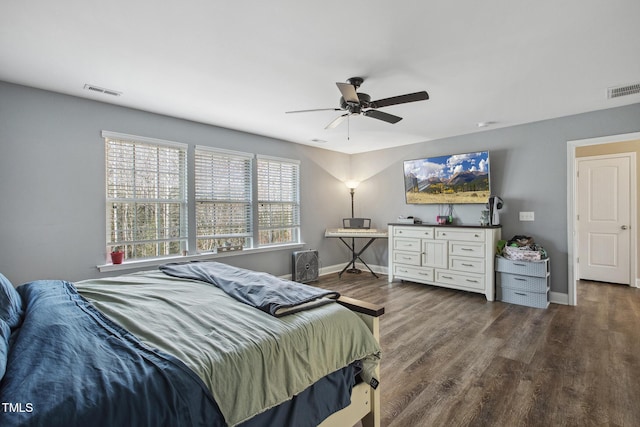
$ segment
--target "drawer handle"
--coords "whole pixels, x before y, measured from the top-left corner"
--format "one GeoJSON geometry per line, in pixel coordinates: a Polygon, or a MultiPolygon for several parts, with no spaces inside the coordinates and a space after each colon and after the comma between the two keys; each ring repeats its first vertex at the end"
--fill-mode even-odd
{"type": "Polygon", "coordinates": [[[466,279],[467,282],[476,283],[478,283],[478,280],[466,279]]]}
{"type": "Polygon", "coordinates": [[[446,279],[453,279],[453,277],[449,276],[448,276],[443,275],[442,277],[446,279]]]}
{"type": "Polygon", "coordinates": [[[474,251],[474,249],[470,248],[461,248],[461,250],[466,251],[474,251]]]}
{"type": "Polygon", "coordinates": [[[463,263],[460,265],[467,267],[472,267],[475,265],[471,264],[463,263]]]}
{"type": "Polygon", "coordinates": [[[528,295],[526,293],[516,292],[514,292],[516,295],[524,296],[528,295]]]}
{"type": "Polygon", "coordinates": [[[402,257],[402,259],[406,260],[410,260],[413,258],[409,257],[402,257]]]}
{"type": "Polygon", "coordinates": [[[514,263],[512,264],[516,266],[520,266],[524,267],[527,265],[519,263],[514,263]]]}
{"type": "Polygon", "coordinates": [[[517,277],[514,277],[514,280],[521,281],[527,281],[526,279],[517,277]]]}
{"type": "Polygon", "coordinates": [[[428,276],[430,275],[428,274],[423,272],[419,272],[419,275],[428,276]]]}

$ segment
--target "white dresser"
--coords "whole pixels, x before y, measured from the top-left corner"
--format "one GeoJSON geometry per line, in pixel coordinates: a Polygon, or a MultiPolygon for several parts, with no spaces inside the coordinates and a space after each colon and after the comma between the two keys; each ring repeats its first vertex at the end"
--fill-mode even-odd
{"type": "Polygon", "coordinates": [[[389,282],[396,280],[405,280],[485,294],[488,301],[495,300],[494,263],[497,243],[501,236],[501,228],[497,226],[484,227],[389,224],[389,282]]]}

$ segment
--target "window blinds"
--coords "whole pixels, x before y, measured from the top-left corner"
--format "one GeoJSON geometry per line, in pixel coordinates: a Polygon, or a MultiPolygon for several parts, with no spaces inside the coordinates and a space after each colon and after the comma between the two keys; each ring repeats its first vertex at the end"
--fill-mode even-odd
{"type": "Polygon", "coordinates": [[[195,152],[195,175],[196,231],[197,247],[199,252],[213,251],[218,246],[230,245],[248,247],[252,247],[252,155],[243,153],[212,149],[207,147],[197,146],[195,152]]]}
{"type": "Polygon", "coordinates": [[[107,245],[111,247],[119,246],[125,253],[126,258],[142,258],[178,254],[186,244],[187,201],[186,188],[186,145],[161,142],[140,141],[128,139],[111,134],[104,135],[105,139],[107,227],[107,245]]]}
{"type": "Polygon", "coordinates": [[[258,221],[260,244],[263,245],[299,242],[300,215],[299,196],[299,163],[294,161],[267,157],[257,157],[258,213],[258,221]]]}

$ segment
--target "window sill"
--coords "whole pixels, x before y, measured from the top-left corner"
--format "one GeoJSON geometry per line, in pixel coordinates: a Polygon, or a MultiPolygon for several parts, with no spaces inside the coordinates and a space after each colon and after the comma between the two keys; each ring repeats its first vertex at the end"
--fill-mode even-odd
{"type": "Polygon", "coordinates": [[[265,247],[244,249],[241,251],[233,251],[218,253],[206,253],[182,256],[173,256],[158,258],[147,259],[126,261],[121,264],[112,264],[112,263],[97,265],[98,271],[103,272],[121,271],[151,267],[156,267],[169,262],[200,261],[235,256],[239,256],[259,253],[302,248],[306,243],[289,243],[291,244],[276,245],[265,247]]]}

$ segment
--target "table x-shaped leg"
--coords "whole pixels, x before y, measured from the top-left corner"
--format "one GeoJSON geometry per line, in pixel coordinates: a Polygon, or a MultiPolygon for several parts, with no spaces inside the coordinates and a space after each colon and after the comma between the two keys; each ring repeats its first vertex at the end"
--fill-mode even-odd
{"type": "Polygon", "coordinates": [[[371,238],[357,253],[355,248],[355,244],[349,245],[342,237],[338,238],[348,247],[352,254],[352,259],[343,269],[339,274],[339,278],[345,272],[350,265],[355,265],[355,260],[360,260],[371,273],[373,275],[377,278],[379,278],[366,263],[362,260],[360,256],[377,238],[371,238]]]}

